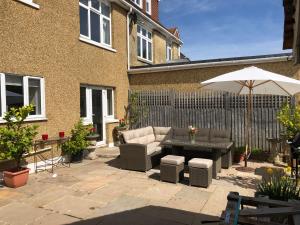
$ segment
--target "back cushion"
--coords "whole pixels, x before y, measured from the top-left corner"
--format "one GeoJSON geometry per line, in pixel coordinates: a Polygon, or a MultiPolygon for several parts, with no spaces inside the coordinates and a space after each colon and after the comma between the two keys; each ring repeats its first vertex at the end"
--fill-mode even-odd
{"type": "Polygon", "coordinates": [[[187,128],[173,128],[173,139],[181,140],[185,141],[183,140],[189,140],[189,129],[187,128]]]}
{"type": "Polygon", "coordinates": [[[209,142],[210,140],[210,129],[208,128],[199,128],[197,131],[197,132],[195,136],[196,141],[203,142],[209,142]]]}
{"type": "Polygon", "coordinates": [[[155,136],[155,141],[157,142],[161,142],[172,138],[172,128],[170,127],[153,127],[154,132],[155,136]]]}
{"type": "Polygon", "coordinates": [[[149,127],[132,130],[123,132],[122,133],[125,143],[133,143],[144,144],[146,145],[155,141],[155,137],[153,131],[153,129],[150,125],[149,127]]]}
{"type": "Polygon", "coordinates": [[[219,130],[211,129],[210,137],[212,142],[229,142],[230,140],[230,131],[228,130],[219,130]]]}

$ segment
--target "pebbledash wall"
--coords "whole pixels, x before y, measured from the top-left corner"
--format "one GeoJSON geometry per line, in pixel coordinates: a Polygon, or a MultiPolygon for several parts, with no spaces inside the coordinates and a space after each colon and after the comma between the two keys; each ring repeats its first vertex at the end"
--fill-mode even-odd
{"type": "MultiPolygon", "coordinates": [[[[45,99],[46,119],[36,122],[40,133],[47,133],[51,136],[56,136],[59,130],[69,131],[80,118],[80,84],[114,88],[114,108],[115,118],[120,118],[124,116],[124,107],[127,103],[129,84],[127,72],[127,49],[126,24],[127,12],[114,3],[111,4],[112,47],[115,51],[108,50],[80,41],[79,5],[78,1],[69,1],[53,0],[49,1],[39,0],[34,0],[34,3],[39,4],[40,10],[13,0],[1,0],[0,7],[0,73],[10,73],[18,75],[40,76],[44,78],[45,84],[45,99]]],[[[107,143],[112,143],[112,130],[116,123],[107,125],[107,143]]]]}
{"type": "Polygon", "coordinates": [[[168,64],[158,65],[149,68],[141,67],[133,67],[129,72],[130,86],[132,90],[150,90],[173,89],[181,91],[195,91],[200,90],[200,82],[220,75],[247,67],[254,66],[273,72],[299,79],[300,77],[300,65],[294,65],[290,55],[282,55],[265,56],[256,58],[252,57],[248,59],[242,58],[228,59],[220,61],[221,60],[211,60],[210,62],[204,61],[200,61],[197,63],[189,63],[177,65],[172,65],[168,64]]]}

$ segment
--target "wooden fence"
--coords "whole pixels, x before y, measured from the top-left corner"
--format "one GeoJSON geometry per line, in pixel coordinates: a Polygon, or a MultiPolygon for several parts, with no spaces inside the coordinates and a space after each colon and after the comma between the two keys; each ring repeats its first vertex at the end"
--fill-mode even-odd
{"type": "MultiPolygon", "coordinates": [[[[226,129],[230,130],[232,138],[235,142],[237,146],[245,146],[245,139],[246,117],[248,97],[243,95],[240,96],[235,94],[222,92],[211,92],[203,91],[187,93],[168,90],[163,90],[159,91],[142,91],[136,92],[138,97],[138,105],[142,112],[137,127],[154,126],[188,127],[190,125],[202,128],[207,128],[226,129]]],[[[277,114],[281,106],[286,102],[292,100],[288,97],[275,95],[253,95],[252,135],[252,147],[270,151],[270,144],[266,138],[277,137],[283,129],[277,120],[277,114]]]]}

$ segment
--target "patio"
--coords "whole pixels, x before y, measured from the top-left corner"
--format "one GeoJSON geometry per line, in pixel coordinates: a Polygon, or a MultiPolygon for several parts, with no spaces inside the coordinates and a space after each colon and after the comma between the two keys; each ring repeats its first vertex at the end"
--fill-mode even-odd
{"type": "MultiPolygon", "coordinates": [[[[216,220],[226,206],[227,200],[227,194],[231,191],[237,191],[242,195],[253,196],[257,182],[261,177],[253,174],[238,172],[235,168],[241,165],[235,165],[229,170],[223,170],[218,179],[214,179],[212,185],[207,189],[188,186],[188,182],[173,184],[159,181],[159,169],[153,169],[145,173],[122,170],[118,168],[119,161],[117,157],[119,153],[118,148],[110,149],[97,149],[99,158],[93,161],[85,161],[79,164],[72,164],[70,168],[55,168],[56,177],[46,171],[30,175],[29,182],[26,186],[16,189],[10,189],[0,185],[0,224],[23,224],[86,224],[90,225],[103,224],[128,224],[132,225],[153,224],[188,224],[195,225],[207,220],[216,220]]],[[[271,164],[249,162],[250,166],[256,168],[270,165],[271,164]]]]}

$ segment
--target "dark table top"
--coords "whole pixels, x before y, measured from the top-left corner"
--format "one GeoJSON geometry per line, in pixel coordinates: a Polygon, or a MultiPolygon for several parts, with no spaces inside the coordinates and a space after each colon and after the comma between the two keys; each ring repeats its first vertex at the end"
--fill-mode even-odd
{"type": "Polygon", "coordinates": [[[222,142],[218,143],[210,142],[196,142],[198,141],[193,142],[184,140],[171,139],[169,140],[164,141],[160,144],[167,146],[174,146],[189,147],[193,147],[204,148],[221,150],[224,149],[228,149],[232,147],[233,146],[233,142],[222,142]]]}

